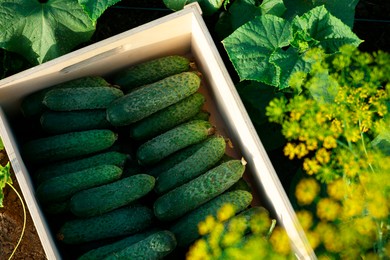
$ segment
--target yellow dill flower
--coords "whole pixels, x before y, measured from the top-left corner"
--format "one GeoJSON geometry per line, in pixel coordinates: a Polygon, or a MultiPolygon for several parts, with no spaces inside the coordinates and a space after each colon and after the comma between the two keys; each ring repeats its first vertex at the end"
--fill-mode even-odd
{"type": "Polygon", "coordinates": [[[290,240],[285,230],[279,226],[277,226],[273,231],[269,240],[271,244],[275,251],[281,254],[286,255],[290,254],[291,251],[290,240]]]}
{"type": "Polygon", "coordinates": [[[373,192],[367,202],[367,206],[366,206],[369,213],[372,217],[379,219],[384,219],[388,217],[389,217],[388,199],[387,199],[383,196],[382,191],[378,191],[373,192]]]}
{"type": "Polygon", "coordinates": [[[300,125],[299,122],[295,121],[287,121],[289,122],[284,122],[282,128],[282,133],[288,140],[293,139],[298,139],[301,134],[302,130],[300,125]]]}
{"type": "Polygon", "coordinates": [[[235,210],[233,205],[229,203],[225,204],[219,209],[217,213],[217,217],[218,221],[222,222],[225,221],[235,215],[235,210]]]}
{"type": "Polygon", "coordinates": [[[250,220],[250,227],[253,234],[260,235],[266,234],[270,228],[272,220],[270,219],[268,211],[262,211],[259,213],[254,215],[250,220]]]}
{"type": "MultiPolygon", "coordinates": [[[[318,141],[316,139],[312,138],[306,138],[305,141],[307,149],[310,151],[313,151],[317,149],[318,147],[318,141]]],[[[300,140],[303,141],[304,141],[304,140],[300,140]]]]}
{"type": "Polygon", "coordinates": [[[346,196],[346,191],[345,186],[347,185],[346,181],[341,178],[339,178],[327,184],[327,192],[330,198],[340,201],[346,196]]]}
{"type": "Polygon", "coordinates": [[[305,231],[306,236],[311,247],[311,248],[315,250],[321,243],[321,239],[319,234],[316,232],[309,230],[307,231],[305,231]]]}
{"type": "Polygon", "coordinates": [[[319,148],[321,149],[318,149],[315,155],[316,160],[321,164],[327,164],[330,160],[330,153],[327,149],[323,148],[319,148]]]}
{"type": "Polygon", "coordinates": [[[334,253],[340,252],[344,249],[343,246],[342,242],[339,236],[339,232],[335,225],[329,224],[325,224],[321,222],[321,223],[317,225],[316,233],[320,235],[323,244],[326,250],[327,250],[334,253]]]}
{"type": "Polygon", "coordinates": [[[318,201],[316,213],[318,217],[322,220],[327,221],[333,221],[337,218],[338,218],[341,208],[340,204],[336,201],[330,198],[323,198],[318,201]]]}
{"type": "Polygon", "coordinates": [[[270,122],[280,123],[280,125],[283,121],[285,116],[287,102],[286,98],[282,97],[278,98],[276,98],[270,101],[269,105],[266,108],[266,115],[268,118],[270,122]]]}
{"type": "Polygon", "coordinates": [[[300,210],[296,212],[296,215],[302,227],[305,231],[309,230],[312,227],[313,223],[313,216],[311,212],[307,210],[300,210]]]}
{"type": "Polygon", "coordinates": [[[314,175],[312,174],[318,173],[321,167],[317,160],[313,159],[305,158],[303,164],[303,169],[310,175],[314,175]]]}
{"type": "Polygon", "coordinates": [[[309,152],[309,151],[304,143],[299,143],[295,148],[295,153],[298,159],[300,159],[307,155],[309,152]]]}
{"type": "Polygon", "coordinates": [[[357,218],[356,218],[353,220],[355,225],[354,225],[357,232],[362,235],[372,237],[370,236],[374,236],[376,231],[376,225],[372,218],[369,216],[365,216],[357,218]]]}
{"type": "Polygon", "coordinates": [[[363,215],[362,214],[364,209],[363,203],[364,202],[359,200],[348,198],[344,200],[343,199],[342,206],[343,204],[342,211],[342,217],[347,219],[350,218],[363,215]]]}
{"type": "Polygon", "coordinates": [[[299,204],[304,205],[308,205],[312,203],[313,201],[317,196],[320,190],[320,186],[317,181],[313,178],[304,178],[299,181],[299,182],[296,187],[295,191],[295,195],[299,204]]]}
{"type": "Polygon", "coordinates": [[[335,134],[333,135],[337,136],[343,132],[343,125],[339,119],[336,118],[331,121],[331,122],[330,130],[335,134]]]}
{"type": "Polygon", "coordinates": [[[218,222],[217,223],[211,233],[209,233],[207,240],[210,250],[212,253],[213,257],[218,257],[222,254],[222,250],[220,246],[220,242],[222,238],[222,236],[224,232],[224,226],[222,223],[218,222]]]}
{"type": "Polygon", "coordinates": [[[290,160],[291,160],[295,158],[296,154],[296,146],[293,144],[288,142],[285,146],[283,152],[284,150],[284,154],[286,157],[287,155],[290,160]]]}
{"type": "Polygon", "coordinates": [[[212,259],[208,252],[208,247],[207,242],[203,239],[199,239],[192,244],[188,251],[186,255],[186,259],[189,260],[207,260],[212,259]]]}
{"type": "Polygon", "coordinates": [[[230,247],[236,244],[241,241],[243,234],[240,233],[233,230],[229,230],[228,232],[224,233],[221,243],[221,246],[227,248],[225,247],[230,247]]]}
{"type": "Polygon", "coordinates": [[[360,137],[360,132],[358,128],[354,128],[350,127],[351,128],[346,128],[344,131],[344,135],[347,141],[355,143],[360,140],[361,136],[360,137]]]}
{"type": "Polygon", "coordinates": [[[205,235],[211,232],[214,228],[217,223],[216,222],[214,217],[210,215],[206,217],[206,219],[198,224],[198,231],[200,235],[205,235]]]}
{"type": "Polygon", "coordinates": [[[323,143],[323,147],[327,149],[329,149],[336,148],[337,146],[337,139],[333,136],[326,136],[324,139],[323,143]]]}

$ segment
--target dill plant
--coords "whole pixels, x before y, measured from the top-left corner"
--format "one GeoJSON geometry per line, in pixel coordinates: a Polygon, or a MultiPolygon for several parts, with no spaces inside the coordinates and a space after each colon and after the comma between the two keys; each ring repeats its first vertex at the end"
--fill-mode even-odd
{"type": "Polygon", "coordinates": [[[291,78],[290,83],[293,93],[271,101],[266,109],[266,114],[270,121],[281,125],[283,134],[287,141],[283,153],[290,158],[302,161],[302,172],[297,173],[297,182],[294,193],[297,215],[305,230],[309,241],[320,259],[384,259],[390,256],[390,137],[390,100],[390,54],[383,52],[365,53],[352,46],[342,46],[337,54],[327,55],[320,49],[314,49],[306,52],[306,59],[316,60],[309,73],[296,72],[291,78]]]}

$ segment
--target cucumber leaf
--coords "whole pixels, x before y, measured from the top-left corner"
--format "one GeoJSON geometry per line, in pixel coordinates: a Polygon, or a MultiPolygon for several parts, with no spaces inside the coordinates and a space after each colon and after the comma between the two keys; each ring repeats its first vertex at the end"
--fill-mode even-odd
{"type": "Polygon", "coordinates": [[[280,17],[283,15],[286,10],[283,0],[264,0],[260,6],[262,14],[270,14],[275,15],[280,17]]]}
{"type": "Polygon", "coordinates": [[[95,26],[91,20],[86,14],[76,0],[50,0],[46,3],[41,3],[37,1],[13,0],[0,0],[0,28],[4,28],[0,32],[0,48],[21,54],[32,64],[39,64],[60,56],[69,52],[75,47],[81,43],[89,40],[95,30],[95,26]]]}
{"type": "Polygon", "coordinates": [[[165,6],[175,11],[177,11],[183,9],[185,5],[190,4],[188,3],[198,2],[202,10],[204,15],[210,15],[216,12],[222,7],[224,0],[163,0],[165,6]]]}
{"type": "Polygon", "coordinates": [[[255,17],[252,21],[245,24],[239,28],[229,36],[222,41],[228,55],[240,77],[241,80],[255,80],[269,85],[276,86],[280,85],[280,68],[270,61],[271,55],[278,49],[288,46],[292,39],[291,26],[289,22],[276,16],[267,14],[255,17]]]}
{"type": "Polygon", "coordinates": [[[315,7],[322,5],[325,5],[326,9],[333,15],[341,20],[345,24],[351,28],[353,27],[355,11],[355,8],[359,1],[359,0],[309,0],[311,1],[305,0],[284,0],[284,4],[286,7],[286,12],[284,13],[284,17],[289,20],[294,18],[296,15],[300,16],[307,12],[315,7]]]}
{"type": "Polygon", "coordinates": [[[2,140],[0,137],[0,151],[3,150],[5,149],[3,148],[5,148],[2,140]]]}
{"type": "Polygon", "coordinates": [[[121,1],[122,0],[78,0],[79,4],[83,7],[84,10],[93,22],[96,23],[97,19],[101,16],[106,9],[115,4],[121,1]]]}
{"type": "Polygon", "coordinates": [[[310,47],[313,47],[318,45],[324,48],[327,53],[336,53],[340,47],[347,44],[358,46],[362,41],[353,33],[351,29],[340,20],[334,16],[322,5],[314,8],[301,16],[298,16],[293,19],[292,23],[295,39],[304,40],[309,43],[310,47]]]}
{"type": "Polygon", "coordinates": [[[3,207],[3,197],[4,199],[3,189],[7,183],[13,184],[12,183],[12,181],[10,173],[10,163],[8,162],[6,166],[4,166],[0,165],[0,208],[3,207]]]}

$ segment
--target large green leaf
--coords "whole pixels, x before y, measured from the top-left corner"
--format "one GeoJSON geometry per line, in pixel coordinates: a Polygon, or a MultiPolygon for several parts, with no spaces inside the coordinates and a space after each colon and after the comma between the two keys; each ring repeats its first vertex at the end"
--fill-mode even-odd
{"type": "Polygon", "coordinates": [[[283,0],[286,7],[286,11],[284,15],[286,19],[293,19],[296,15],[300,16],[313,8],[317,6],[324,5],[331,14],[343,21],[347,25],[352,28],[354,22],[355,8],[359,0],[283,0]]]}
{"type": "Polygon", "coordinates": [[[76,0],[50,0],[46,3],[41,3],[37,0],[0,0],[0,41],[0,47],[12,52],[16,52],[20,54],[33,64],[38,64],[60,56],[69,52],[79,44],[90,39],[95,30],[95,26],[91,20],[86,14],[76,0]]]}
{"type": "Polygon", "coordinates": [[[222,7],[224,0],[163,0],[164,4],[169,8],[175,11],[177,11],[183,9],[185,5],[190,4],[188,3],[198,2],[202,10],[204,15],[210,15],[214,13],[220,9],[222,7]]]}
{"type": "Polygon", "coordinates": [[[95,22],[97,21],[97,20],[103,13],[107,8],[121,1],[122,0],[78,0],[79,4],[80,4],[91,19],[95,22]]]}
{"type": "Polygon", "coordinates": [[[240,77],[241,80],[256,80],[272,86],[278,86],[280,83],[279,79],[280,75],[280,68],[269,61],[272,54],[279,49],[288,46],[292,38],[291,27],[289,22],[273,15],[261,15],[240,27],[228,37],[223,40],[223,43],[228,55],[240,77]]]}
{"type": "Polygon", "coordinates": [[[264,14],[270,14],[275,15],[281,17],[284,13],[286,10],[283,0],[264,0],[260,6],[263,15],[264,14]]]}
{"type": "Polygon", "coordinates": [[[314,8],[301,16],[296,16],[292,22],[294,34],[294,36],[299,35],[300,39],[304,33],[307,39],[324,48],[327,53],[336,53],[340,47],[347,44],[358,46],[362,41],[353,33],[351,29],[340,20],[331,14],[329,12],[324,6],[320,6],[314,8]]]}

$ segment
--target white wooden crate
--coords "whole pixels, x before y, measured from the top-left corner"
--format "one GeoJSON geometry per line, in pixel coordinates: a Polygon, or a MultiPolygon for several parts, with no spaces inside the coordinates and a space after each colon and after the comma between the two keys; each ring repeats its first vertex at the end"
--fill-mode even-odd
{"type": "Polygon", "coordinates": [[[278,219],[279,223],[284,226],[291,240],[292,247],[298,259],[314,259],[315,256],[297,219],[293,209],[267,154],[255,130],[204,22],[198,3],[188,5],[184,9],[107,39],[9,77],[0,81],[0,134],[14,170],[48,259],[61,259],[61,255],[55,243],[52,233],[35,197],[33,185],[18,148],[18,138],[12,130],[11,120],[20,114],[19,106],[22,99],[27,95],[43,88],[84,76],[99,75],[105,76],[124,67],[154,58],[172,54],[190,55],[195,58],[197,65],[203,76],[205,88],[203,90],[208,96],[208,105],[212,113],[211,121],[216,124],[219,129],[233,140],[234,150],[244,157],[248,163],[247,168],[257,195],[266,196],[257,200],[266,201],[278,219]]]}

